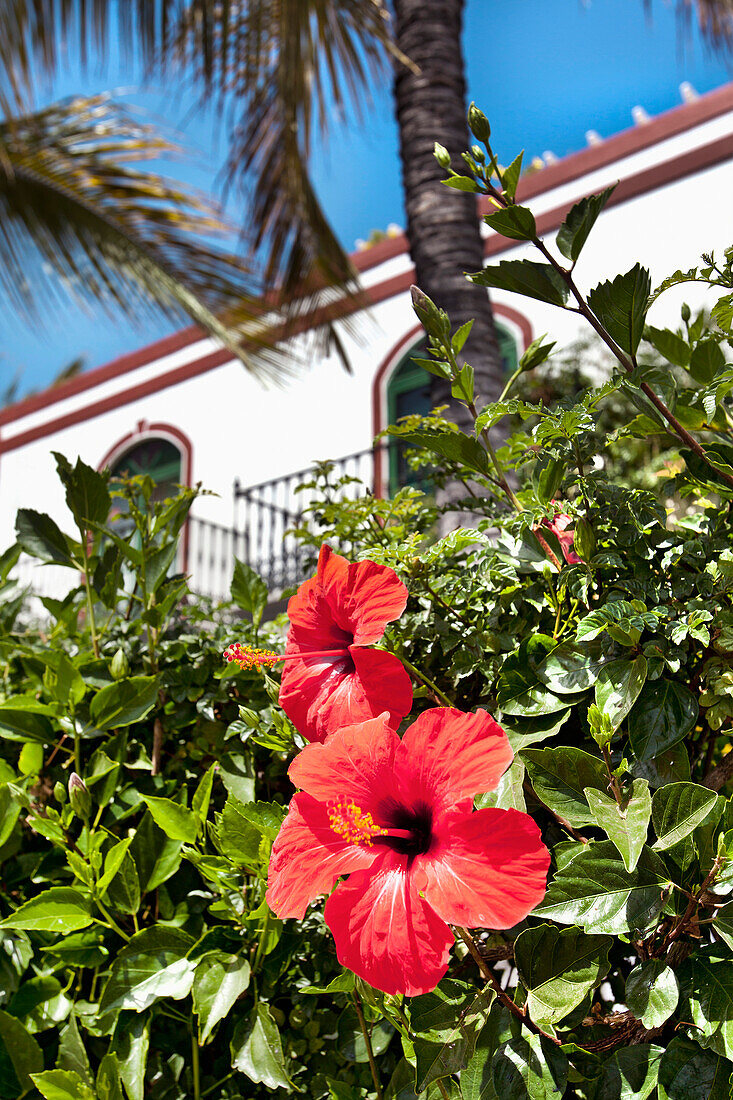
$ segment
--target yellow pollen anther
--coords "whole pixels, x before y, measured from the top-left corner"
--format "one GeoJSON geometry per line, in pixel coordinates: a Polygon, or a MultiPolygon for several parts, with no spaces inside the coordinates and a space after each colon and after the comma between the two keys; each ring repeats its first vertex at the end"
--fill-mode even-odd
{"type": "Polygon", "coordinates": [[[332,829],[351,843],[372,846],[373,837],[387,835],[387,830],[375,825],[371,813],[365,813],[353,800],[339,799],[328,804],[329,821],[332,829]]]}
{"type": "Polygon", "coordinates": [[[248,646],[244,646],[239,643],[234,643],[225,650],[223,656],[228,663],[237,663],[243,671],[263,667],[269,667],[283,658],[272,651],[255,649],[248,646]]]}

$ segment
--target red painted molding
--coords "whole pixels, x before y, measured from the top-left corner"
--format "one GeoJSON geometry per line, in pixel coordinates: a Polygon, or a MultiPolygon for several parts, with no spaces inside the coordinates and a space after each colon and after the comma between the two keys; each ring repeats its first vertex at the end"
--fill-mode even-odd
{"type": "MultiPolygon", "coordinates": [[[[733,81],[689,103],[678,106],[657,116],[644,125],[633,127],[609,138],[599,144],[563,158],[558,164],[546,167],[519,184],[519,198],[524,201],[569,182],[623,157],[628,156],[717,117],[733,109],[733,81]]],[[[206,334],[196,326],[189,326],[176,333],[43,392],[25,399],[0,411],[0,425],[11,422],[147,364],[205,338],[206,334]]],[[[365,250],[353,253],[350,258],[358,271],[363,272],[410,250],[405,234],[401,234],[365,250]]],[[[480,200],[479,206],[482,213],[484,200],[480,200]]]]}
{"type": "MultiPolygon", "coordinates": [[[[372,411],[373,437],[379,436],[386,426],[383,418],[384,393],[387,374],[423,332],[423,325],[417,324],[409,329],[391,349],[381,362],[372,382],[372,411]]],[[[499,303],[492,302],[493,313],[498,317],[508,320],[519,328],[523,344],[520,355],[533,340],[533,330],[530,320],[517,310],[499,303]]],[[[385,456],[375,450],[373,490],[375,497],[381,498],[385,488],[382,464],[385,456]]]]}
{"type": "MultiPolygon", "coordinates": [[[[182,382],[231,361],[231,353],[224,349],[219,350],[134,386],[10,437],[0,438],[0,454],[8,452],[52,433],[182,382]]],[[[620,181],[606,207],[611,208],[682,178],[690,176],[733,158],[733,133],[706,145],[637,173],[620,181]]],[[[309,314],[302,315],[292,327],[289,335],[295,335],[330,320],[336,320],[354,311],[354,300],[342,299],[309,314]]],[[[408,290],[415,278],[414,268],[364,290],[367,305],[375,305],[408,290]]],[[[84,382],[75,393],[92,387],[101,381],[134,368],[119,365],[130,359],[140,359],[136,366],[145,365],[146,348],[136,354],[72,380],[65,385],[84,382]]],[[[33,409],[20,411],[26,402],[10,407],[0,414],[0,426],[62,399],[60,387],[27,400],[34,402],[33,409]]],[[[569,202],[537,216],[538,234],[542,235],[558,229],[573,202],[569,202]]],[[[485,256],[492,257],[515,248],[517,243],[493,233],[486,241],[485,256]]],[[[168,339],[179,347],[185,346],[182,332],[168,339]]]]}

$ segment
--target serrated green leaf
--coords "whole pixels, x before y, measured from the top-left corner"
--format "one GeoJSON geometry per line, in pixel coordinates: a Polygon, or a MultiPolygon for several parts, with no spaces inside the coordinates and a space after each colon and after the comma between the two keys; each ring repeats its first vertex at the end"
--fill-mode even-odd
{"type": "Polygon", "coordinates": [[[246,1075],[253,1083],[261,1083],[271,1089],[282,1088],[290,1091],[292,1084],[286,1070],[279,1032],[266,1004],[260,1002],[247,1018],[240,1020],[235,1029],[231,1044],[232,1068],[246,1075]]]}
{"type": "Polygon", "coordinates": [[[626,980],[625,1000],[629,1009],[649,1029],[659,1027],[675,1012],[679,998],[679,986],[674,972],[664,959],[650,959],[633,968],[626,980]]]}
{"type": "Polygon", "coordinates": [[[615,184],[600,193],[585,197],[572,206],[565,220],[558,230],[556,241],[557,247],[564,256],[575,263],[598,217],[602,211],[615,188],[615,184]]]}
{"type": "Polygon", "coordinates": [[[63,887],[52,887],[23,904],[12,914],[0,922],[0,928],[66,933],[76,931],[86,927],[92,923],[91,906],[89,899],[74,889],[63,887]]]}
{"type": "Polygon", "coordinates": [[[18,1019],[4,1011],[0,1011],[0,1069],[5,1062],[7,1077],[12,1072],[16,1077],[21,1094],[32,1088],[30,1075],[42,1071],[44,1064],[43,1052],[38,1043],[18,1019]]]}
{"type": "Polygon", "coordinates": [[[101,729],[105,730],[119,728],[142,720],[154,707],[158,698],[158,679],[154,676],[135,676],[112,683],[98,691],[92,700],[90,707],[91,720],[101,729]]]}
{"type": "Polygon", "coordinates": [[[544,899],[535,907],[533,914],[538,917],[551,919],[561,924],[578,925],[590,932],[614,935],[638,928],[644,930],[662,909],[664,891],[669,885],[668,875],[659,858],[648,848],[644,849],[635,870],[628,873],[615,846],[610,842],[595,842],[586,846],[565,868],[557,871],[544,899]]]}
{"type": "Polygon", "coordinates": [[[237,1000],[248,988],[250,977],[250,965],[246,958],[217,951],[205,954],[197,963],[192,991],[194,1011],[199,1019],[199,1043],[206,1043],[215,1026],[226,1017],[237,1000]]]}
{"type": "Polygon", "coordinates": [[[492,1064],[493,1087],[501,1100],[552,1100],[564,1094],[568,1076],[568,1061],[566,1055],[548,1040],[536,1035],[525,1032],[520,1036],[502,1044],[495,1053],[492,1064]]]}
{"type": "Polygon", "coordinates": [[[602,1074],[593,1094],[595,1100],[647,1100],[655,1091],[661,1059],[664,1053],[663,1048],[649,1044],[640,1044],[632,1046],[623,1047],[604,1057],[602,1074]]]}
{"type": "Polygon", "coordinates": [[[733,1058],[733,962],[697,953],[694,957],[686,961],[680,972],[684,1003],[683,1011],[691,1013],[685,1019],[691,1019],[695,1026],[695,1039],[701,1047],[708,1048],[728,1059],[733,1058]]]}
{"type": "Polygon", "coordinates": [[[658,1078],[659,1100],[729,1100],[729,1084],[732,1067],[730,1062],[709,1050],[703,1050],[694,1040],[678,1034],[671,1041],[661,1059],[658,1078]]]}
{"type": "Polygon", "coordinates": [[[195,842],[198,831],[198,825],[195,813],[181,804],[165,798],[149,796],[145,800],[147,808],[156,824],[170,839],[185,842],[191,844],[195,842]]]}
{"type": "Polygon", "coordinates": [[[268,587],[251,566],[245,562],[235,559],[234,570],[231,586],[231,598],[236,605],[251,615],[255,630],[259,627],[268,599],[268,587]]]}
{"type": "Polygon", "coordinates": [[[655,850],[666,850],[679,843],[707,818],[718,800],[716,793],[695,783],[682,782],[667,784],[655,792],[652,803],[652,822],[658,839],[653,846],[655,850]]]}
{"type": "Polygon", "coordinates": [[[624,352],[635,354],[643,334],[646,315],[648,309],[651,284],[648,271],[637,264],[628,273],[618,276],[612,281],[607,281],[598,285],[588,296],[588,304],[607,331],[624,352]]]}
{"type": "Polygon", "coordinates": [[[46,1100],[96,1100],[95,1093],[75,1072],[56,1069],[32,1074],[31,1078],[36,1088],[46,1100]]]}
{"type": "Polygon", "coordinates": [[[509,239],[525,241],[531,240],[538,235],[535,220],[531,210],[525,207],[515,205],[511,205],[484,216],[484,221],[496,232],[509,239]]]}
{"type": "Polygon", "coordinates": [[[100,1014],[125,1009],[141,1012],[159,999],[166,996],[179,1001],[190,992],[194,975],[194,965],[186,956],[194,942],[190,936],[176,928],[159,925],[154,925],[135,934],[119,952],[112,965],[100,1002],[100,1014]]]}
{"type": "Polygon", "coordinates": [[[694,727],[698,713],[698,704],[691,691],[684,685],[663,678],[644,685],[628,718],[629,741],[637,759],[642,762],[652,760],[684,738],[694,727]]]}
{"type": "Polygon", "coordinates": [[[689,344],[681,337],[669,329],[659,329],[652,326],[646,326],[644,330],[644,339],[650,343],[668,361],[678,366],[685,367],[689,364],[691,351],[689,344]]]}
{"type": "Polygon", "coordinates": [[[470,276],[471,280],[478,285],[518,293],[528,297],[558,306],[565,306],[569,292],[567,285],[557,271],[551,265],[528,260],[505,260],[494,266],[488,266],[481,271],[470,276]]]}
{"type": "Polygon", "coordinates": [[[631,791],[623,793],[624,805],[620,808],[615,799],[595,789],[587,788],[584,793],[596,824],[604,830],[621,855],[627,871],[634,871],[646,840],[652,805],[648,782],[642,779],[635,779],[631,791]]]}
{"type": "Polygon", "coordinates": [[[593,824],[594,818],[583,792],[590,786],[604,792],[609,781],[603,760],[574,747],[562,746],[557,748],[533,749],[523,750],[522,757],[531,783],[541,801],[575,827],[593,824]]]}
{"type": "Polygon", "coordinates": [[[515,959],[520,979],[528,993],[527,1004],[530,1016],[537,1024],[554,1026],[566,1017],[605,976],[609,970],[608,952],[613,942],[609,936],[589,936],[575,928],[561,930],[552,925],[543,924],[523,931],[515,942],[515,959]]]}
{"type": "Polygon", "coordinates": [[[616,730],[635,703],[643,687],[647,677],[647,660],[641,655],[632,660],[620,659],[609,662],[600,669],[595,685],[595,700],[600,709],[609,717],[616,730]]]}
{"type": "Polygon", "coordinates": [[[719,344],[713,339],[706,339],[699,342],[692,352],[689,361],[689,370],[695,381],[702,385],[707,385],[726,365],[725,357],[719,344]]]}

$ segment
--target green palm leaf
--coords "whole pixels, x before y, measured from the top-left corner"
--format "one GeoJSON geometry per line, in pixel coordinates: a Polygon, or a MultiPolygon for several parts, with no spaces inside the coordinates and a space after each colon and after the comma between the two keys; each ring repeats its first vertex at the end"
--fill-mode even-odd
{"type": "Polygon", "coordinates": [[[225,229],[210,201],[160,175],[142,170],[137,163],[177,153],[176,147],[105,96],[74,99],[0,124],[0,284],[14,307],[34,321],[52,311],[64,310],[70,297],[88,309],[90,297],[112,314],[121,312],[135,319],[160,310],[175,320],[187,316],[211,333],[253,369],[264,370],[263,361],[254,366],[249,352],[265,350],[268,373],[275,376],[287,367],[283,354],[275,353],[252,277],[240,259],[209,242],[225,229]]]}

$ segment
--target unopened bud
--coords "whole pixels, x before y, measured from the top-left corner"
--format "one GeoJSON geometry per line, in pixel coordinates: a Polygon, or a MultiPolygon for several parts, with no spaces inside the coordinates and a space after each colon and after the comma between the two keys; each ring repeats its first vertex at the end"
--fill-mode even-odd
{"type": "Polygon", "coordinates": [[[483,112],[472,102],[468,111],[468,124],[474,136],[481,142],[488,143],[491,132],[488,120],[483,112]]]}
{"type": "Polygon", "coordinates": [[[57,781],[54,786],[54,796],[56,800],[60,805],[64,805],[66,803],[67,795],[66,789],[61,781],[57,781]]]}
{"type": "Polygon", "coordinates": [[[129,674],[129,663],[125,653],[121,648],[118,648],[112,659],[110,666],[110,674],[114,680],[120,680],[129,674]]]}
{"type": "Polygon", "coordinates": [[[434,156],[441,168],[446,169],[450,168],[451,157],[448,151],[444,146],[437,142],[434,143],[434,156]]]}
{"type": "Polygon", "coordinates": [[[472,145],[471,150],[472,156],[474,157],[475,161],[482,165],[485,161],[485,154],[479,145],[472,145]]]}
{"type": "Polygon", "coordinates": [[[682,319],[685,323],[689,322],[691,315],[691,311],[689,306],[687,303],[683,303],[681,309],[681,313],[682,319]]]}
{"type": "Polygon", "coordinates": [[[86,821],[89,816],[91,808],[91,796],[85,783],[77,773],[73,772],[70,776],[68,786],[69,801],[76,815],[86,821]]]}

